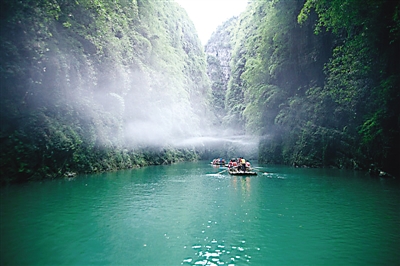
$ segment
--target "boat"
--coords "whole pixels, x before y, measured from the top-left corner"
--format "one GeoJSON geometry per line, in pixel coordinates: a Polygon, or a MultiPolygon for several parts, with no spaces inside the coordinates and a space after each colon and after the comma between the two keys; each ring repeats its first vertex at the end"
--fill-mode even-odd
{"type": "Polygon", "coordinates": [[[224,166],[228,166],[224,163],[222,163],[216,162],[218,163],[211,162],[212,165],[224,166]]]}
{"type": "Polygon", "coordinates": [[[246,176],[253,175],[257,175],[257,173],[253,171],[249,170],[249,171],[242,172],[244,171],[230,170],[232,169],[228,170],[229,174],[231,175],[246,176]]]}
{"type": "Polygon", "coordinates": [[[221,159],[212,159],[214,160],[210,163],[213,165],[221,166],[225,166],[226,164],[224,159],[220,158],[221,159]]]}

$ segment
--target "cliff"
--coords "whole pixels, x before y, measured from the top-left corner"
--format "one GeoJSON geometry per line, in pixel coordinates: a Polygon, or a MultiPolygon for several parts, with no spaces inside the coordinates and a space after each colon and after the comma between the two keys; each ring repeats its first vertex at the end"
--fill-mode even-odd
{"type": "Polygon", "coordinates": [[[209,80],[206,74],[206,58],[194,26],[183,9],[174,2],[159,2],[143,0],[125,1],[97,0],[67,1],[34,0],[24,1],[4,0],[0,15],[0,68],[1,98],[0,155],[2,180],[20,181],[60,176],[67,172],[90,172],[124,168],[151,163],[168,163],[186,155],[180,152],[168,152],[163,148],[172,146],[176,140],[196,135],[207,126],[206,114],[208,109],[209,80]]]}
{"type": "Polygon", "coordinates": [[[221,24],[212,35],[205,47],[205,51],[207,55],[207,74],[211,80],[212,96],[212,105],[214,109],[214,113],[216,114],[216,125],[220,125],[224,116],[226,115],[225,104],[225,96],[231,74],[231,68],[230,66],[232,54],[232,43],[234,35],[234,31],[238,18],[234,17],[221,24]]]}

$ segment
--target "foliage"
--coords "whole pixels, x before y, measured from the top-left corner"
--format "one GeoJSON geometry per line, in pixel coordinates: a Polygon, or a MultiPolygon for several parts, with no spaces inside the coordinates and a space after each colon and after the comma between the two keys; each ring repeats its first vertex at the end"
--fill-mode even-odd
{"type": "MultiPolygon", "coordinates": [[[[397,165],[400,157],[400,67],[399,60],[400,5],[397,1],[381,0],[305,0],[267,0],[251,1],[240,17],[227,21],[207,45],[207,59],[194,28],[187,15],[176,3],[167,1],[129,0],[31,0],[21,1],[3,0],[0,12],[0,50],[1,114],[0,136],[1,182],[7,182],[58,177],[67,172],[94,172],[195,159],[212,154],[217,150],[176,149],[173,142],[184,137],[193,137],[208,129],[210,115],[215,113],[216,124],[235,129],[237,133],[254,134],[260,136],[259,157],[260,162],[283,163],[298,166],[323,166],[368,168],[370,164],[394,174],[399,173],[397,165]],[[224,68],[226,61],[230,61],[230,69],[224,68]]],[[[218,150],[228,156],[238,151],[229,145],[218,150]]]]}
{"type": "Polygon", "coordinates": [[[176,3],[141,0],[86,0],[74,1],[36,0],[20,1],[4,0],[2,4],[1,14],[0,55],[0,81],[2,85],[0,104],[2,105],[0,135],[1,181],[20,181],[61,176],[66,172],[82,172],[101,171],[139,166],[148,164],[169,163],[184,159],[197,159],[196,151],[181,151],[167,145],[169,138],[194,135],[192,132],[207,126],[204,115],[207,111],[209,89],[205,56],[193,25],[183,10],[176,3]],[[148,155],[146,147],[155,139],[168,150],[148,155]],[[151,126],[143,131],[137,130],[144,122],[151,126]],[[155,134],[151,139],[145,141],[144,136],[155,134]]]}
{"type": "Polygon", "coordinates": [[[348,133],[355,138],[354,146],[360,147],[351,155],[366,167],[373,163],[393,173],[398,172],[395,164],[399,154],[399,124],[398,120],[399,114],[399,109],[391,104],[392,100],[399,101],[398,91],[399,85],[399,64],[393,62],[393,58],[399,55],[399,40],[398,35],[394,34],[398,29],[399,21],[398,17],[399,3],[392,1],[372,1],[362,2],[350,1],[325,1],[315,2],[307,1],[304,11],[310,7],[315,8],[318,15],[320,27],[325,27],[335,33],[339,41],[334,50],[333,56],[326,68],[327,82],[326,89],[337,105],[334,111],[335,115],[340,117],[339,124],[347,126],[348,133]]]}
{"type": "Polygon", "coordinates": [[[228,87],[225,105],[227,110],[226,123],[235,123],[246,132],[260,135],[259,160],[263,162],[282,163],[300,166],[327,166],[361,168],[367,169],[371,163],[394,174],[400,170],[396,167],[400,153],[399,139],[400,133],[400,113],[398,104],[400,72],[398,60],[393,59],[399,57],[399,3],[395,1],[380,0],[362,1],[356,0],[312,1],[296,1],[265,0],[251,2],[244,13],[240,16],[238,25],[235,30],[234,45],[231,64],[232,74],[228,87]]]}

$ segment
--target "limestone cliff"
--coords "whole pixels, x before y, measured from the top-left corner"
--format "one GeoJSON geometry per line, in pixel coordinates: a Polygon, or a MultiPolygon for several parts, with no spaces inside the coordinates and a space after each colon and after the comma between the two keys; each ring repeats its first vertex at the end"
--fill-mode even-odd
{"type": "Polygon", "coordinates": [[[123,1],[101,0],[25,1],[3,0],[0,10],[0,78],[1,90],[0,105],[2,109],[0,116],[0,181],[21,181],[61,176],[67,172],[93,172],[125,168],[152,163],[166,163],[176,160],[170,151],[158,150],[154,147],[171,147],[178,140],[197,134],[206,127],[209,115],[205,115],[208,108],[209,80],[206,74],[206,57],[195,29],[186,12],[175,1],[123,1]]]}
{"type": "Polygon", "coordinates": [[[220,122],[225,114],[225,95],[231,73],[230,62],[231,61],[232,47],[233,31],[237,22],[237,17],[232,17],[216,29],[207,43],[205,47],[205,51],[207,55],[207,73],[211,81],[212,87],[212,101],[217,120],[220,122]]]}

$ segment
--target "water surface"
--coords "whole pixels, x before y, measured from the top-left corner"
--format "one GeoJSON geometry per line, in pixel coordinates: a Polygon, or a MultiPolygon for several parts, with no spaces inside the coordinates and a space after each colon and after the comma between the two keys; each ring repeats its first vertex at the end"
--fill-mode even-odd
{"type": "Polygon", "coordinates": [[[400,191],[399,182],[370,177],[361,172],[319,169],[300,169],[270,166],[259,168],[259,175],[248,177],[231,177],[221,168],[212,167],[206,162],[176,164],[171,166],[159,166],[93,175],[79,176],[75,178],[11,186],[0,189],[0,265],[220,265],[400,265],[400,191]]]}

